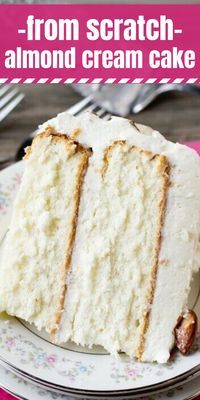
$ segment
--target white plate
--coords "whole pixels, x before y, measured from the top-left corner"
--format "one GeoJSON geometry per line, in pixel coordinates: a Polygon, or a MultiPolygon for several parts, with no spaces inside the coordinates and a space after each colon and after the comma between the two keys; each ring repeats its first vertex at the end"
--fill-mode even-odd
{"type": "MultiPolygon", "coordinates": [[[[7,391],[9,393],[17,397],[21,400],[70,400],[73,398],[68,396],[46,390],[29,383],[23,379],[17,376],[8,370],[0,366],[0,387],[7,391]]],[[[176,400],[191,400],[200,394],[200,378],[197,378],[182,386],[180,386],[175,389],[166,391],[167,392],[157,394],[157,395],[138,398],[138,400],[169,400],[169,398],[176,400]]]]}
{"type": "MultiPolygon", "coordinates": [[[[0,320],[0,359],[11,368],[25,377],[51,388],[67,393],[73,393],[81,395],[111,395],[118,394],[135,395],[139,393],[144,394],[153,390],[163,390],[170,386],[179,384],[195,374],[200,374],[200,339],[196,345],[196,350],[186,357],[177,354],[174,360],[164,365],[141,363],[136,362],[123,355],[117,360],[113,358],[100,349],[96,348],[92,351],[75,346],[69,343],[66,347],[59,347],[50,343],[47,336],[38,332],[32,327],[17,319],[1,315],[0,320]]],[[[23,161],[5,170],[0,173],[0,239],[5,236],[10,218],[12,202],[20,183],[20,179],[23,169],[23,161]]],[[[191,301],[194,303],[199,291],[199,275],[195,280],[193,288],[191,301]]],[[[200,315],[200,303],[199,301],[195,311],[200,315]]]]}

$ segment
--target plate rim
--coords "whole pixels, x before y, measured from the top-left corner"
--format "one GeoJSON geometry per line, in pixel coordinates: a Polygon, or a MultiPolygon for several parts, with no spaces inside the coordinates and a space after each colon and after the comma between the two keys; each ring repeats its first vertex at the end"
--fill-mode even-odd
{"type": "MultiPolygon", "coordinates": [[[[20,399],[18,400],[31,400],[26,397],[20,395],[20,398],[19,395],[15,392],[11,391],[8,387],[0,382],[0,387],[8,393],[18,398],[20,399]]],[[[192,394],[188,396],[183,398],[183,400],[191,400],[196,399],[196,398],[200,393],[200,389],[198,389],[198,392],[194,394],[192,394]]],[[[14,375],[20,377],[29,384],[29,383],[33,385],[34,385],[34,383],[29,381],[25,379],[19,375],[15,374],[12,370],[10,370],[14,375]]],[[[154,392],[154,395],[165,394],[165,391],[161,391],[163,392],[154,392]]],[[[9,371],[9,369],[6,369],[6,367],[1,365],[5,370],[9,371]]],[[[77,395],[73,393],[71,394],[76,396],[76,398],[79,398],[79,394],[77,397],[77,395]]],[[[139,397],[134,396],[133,399],[138,399],[139,400],[139,397]]],[[[169,388],[171,387],[167,388],[170,390],[174,388],[175,390],[176,388],[177,387],[169,388]]],[[[43,387],[43,391],[47,389],[43,387]]],[[[93,399],[97,400],[97,397],[93,398],[93,399]]],[[[35,384],[35,386],[37,385],[39,388],[39,386],[40,385],[35,384]]],[[[130,398],[126,396],[126,399],[130,398]]],[[[40,387],[42,387],[41,384],[40,387]]],[[[153,393],[150,394],[153,395],[153,393]]],[[[116,396],[115,396],[116,398],[118,397],[116,396]]],[[[57,393],[59,394],[58,391],[57,393]]],[[[186,382],[185,384],[187,384],[186,382]]],[[[92,399],[92,397],[90,398],[92,399]]],[[[89,397],[88,398],[89,400],[89,397]]],[[[113,397],[112,398],[113,400],[113,397]]]]}
{"type": "Polygon", "coordinates": [[[161,389],[163,391],[168,388],[172,388],[177,386],[185,382],[186,383],[200,376],[200,363],[198,366],[194,367],[185,373],[177,376],[177,377],[166,380],[161,383],[151,385],[140,388],[132,389],[101,391],[81,389],[75,389],[67,387],[60,385],[49,384],[49,382],[39,378],[36,379],[34,376],[14,366],[10,363],[5,360],[0,355],[0,363],[5,366],[13,372],[23,377],[27,380],[36,384],[38,383],[38,386],[42,386],[50,390],[54,389],[58,391],[63,394],[74,394],[87,395],[91,396],[94,394],[98,397],[115,395],[115,397],[127,394],[131,396],[132,395],[140,395],[144,394],[148,389],[148,392],[155,393],[155,390],[158,391],[161,389]],[[170,381],[172,384],[169,385],[170,381]]]}

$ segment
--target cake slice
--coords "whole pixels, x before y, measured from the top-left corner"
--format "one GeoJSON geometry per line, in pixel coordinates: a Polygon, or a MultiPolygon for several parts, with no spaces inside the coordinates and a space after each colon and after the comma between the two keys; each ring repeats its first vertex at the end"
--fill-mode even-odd
{"type": "MultiPolygon", "coordinates": [[[[130,356],[136,356],[142,361],[156,361],[162,363],[168,360],[175,341],[174,329],[180,316],[184,315],[188,307],[188,299],[193,275],[200,268],[200,159],[197,153],[186,146],[167,141],[162,135],[150,128],[119,117],[113,117],[108,121],[104,121],[92,114],[86,113],[78,117],[74,117],[65,112],[40,126],[41,131],[50,126],[61,132],[66,133],[83,145],[92,148],[93,152],[84,181],[79,212],[79,218],[71,263],[71,271],[68,281],[64,310],[55,338],[58,344],[72,338],[78,344],[86,345],[101,344],[112,354],[116,355],[122,348],[130,356]],[[155,185],[155,197],[161,198],[156,189],[159,181],[162,194],[163,219],[160,234],[160,246],[157,250],[158,261],[154,276],[151,295],[143,280],[138,281],[138,286],[127,276],[123,258],[118,264],[114,264],[113,277],[116,270],[117,291],[115,297],[112,285],[110,298],[108,293],[110,288],[106,287],[105,267],[101,269],[103,261],[101,250],[107,258],[113,259],[113,243],[109,236],[109,229],[120,238],[120,247],[123,243],[124,258],[130,258],[135,269],[132,275],[136,281],[144,265],[143,256],[138,263],[134,263],[137,253],[137,247],[134,252],[132,241],[137,241],[144,255],[147,251],[149,240],[142,240],[141,227],[135,232],[137,237],[125,234],[119,221],[123,219],[123,211],[125,206],[132,211],[130,191],[126,189],[118,208],[118,214],[109,212],[117,208],[117,181],[122,187],[127,183],[130,187],[133,176],[132,168],[124,169],[123,176],[118,165],[118,154],[109,184],[106,177],[101,176],[105,165],[105,153],[112,148],[114,142],[125,141],[130,150],[134,147],[141,151],[140,163],[145,150],[155,156],[159,165],[160,156],[164,156],[163,160],[166,167],[163,171],[151,178],[155,185]],[[141,319],[135,323],[134,318],[125,324],[123,320],[117,319],[117,315],[122,316],[121,309],[126,293],[132,293],[129,304],[129,309],[134,296],[138,301],[138,306],[145,311],[141,319]],[[87,259],[96,264],[97,273],[81,275],[80,289],[84,284],[87,289],[82,294],[79,313],[74,313],[76,319],[72,320],[73,308],[81,289],[76,290],[76,264],[81,268],[87,259]],[[105,225],[99,225],[99,234],[90,243],[85,235],[93,221],[93,206],[98,203],[97,212],[99,222],[106,219],[105,225]],[[102,329],[105,311],[110,315],[110,307],[113,312],[112,319],[119,324],[118,328],[107,320],[107,329],[102,329]],[[103,190],[102,183],[105,179],[109,195],[110,207],[108,213],[107,204],[101,194],[103,190]],[[120,341],[120,323],[129,333],[128,326],[132,328],[132,336],[123,337],[124,342],[120,341]],[[88,310],[95,315],[95,326],[91,325],[88,331],[88,310]],[[92,311],[92,302],[97,290],[100,294],[94,311],[92,311]],[[95,291],[86,291],[93,287],[94,279],[96,282],[95,291]],[[110,299],[104,302],[105,309],[100,307],[104,299],[110,299]],[[100,259],[93,256],[99,251],[100,259]],[[74,321],[78,323],[73,331],[74,321]],[[145,291],[141,292],[141,282],[145,291]],[[107,290],[102,289],[103,284],[107,290]],[[115,328],[117,333],[114,338],[115,328]]],[[[148,223],[147,213],[144,221],[147,228],[147,234],[154,252],[159,241],[155,239],[155,231],[162,220],[158,218],[154,226],[148,223]]],[[[140,193],[144,186],[146,170],[144,176],[140,178],[132,193],[140,193]]],[[[149,259],[146,281],[148,286],[152,280],[152,260],[149,259]]],[[[137,219],[140,205],[142,208],[143,200],[139,200],[133,216],[137,219]]],[[[114,257],[116,250],[119,246],[115,246],[114,257]]],[[[156,199],[154,205],[156,211],[156,203],[156,199]]]]}
{"type": "Polygon", "coordinates": [[[55,330],[57,325],[57,321],[63,308],[63,304],[66,286],[65,281],[66,275],[70,267],[71,257],[76,227],[81,189],[85,172],[87,168],[90,151],[75,143],[66,136],[57,134],[52,129],[48,129],[43,133],[38,135],[34,140],[31,148],[28,148],[26,155],[26,166],[21,185],[20,191],[15,202],[11,224],[6,239],[1,261],[0,276],[0,310],[16,316],[35,324],[38,329],[44,328],[48,332],[55,330]]]}
{"type": "Polygon", "coordinates": [[[59,345],[70,340],[83,346],[101,345],[113,355],[121,351],[142,361],[167,362],[175,340],[174,332],[177,322],[187,309],[188,296],[193,273],[199,269],[200,207],[200,160],[198,154],[185,146],[169,142],[158,133],[147,127],[136,125],[125,119],[114,117],[109,121],[103,121],[90,113],[75,118],[64,112],[41,126],[40,132],[27,152],[25,170],[21,188],[15,203],[11,225],[5,244],[0,265],[0,310],[19,317],[51,333],[51,339],[59,345]]]}

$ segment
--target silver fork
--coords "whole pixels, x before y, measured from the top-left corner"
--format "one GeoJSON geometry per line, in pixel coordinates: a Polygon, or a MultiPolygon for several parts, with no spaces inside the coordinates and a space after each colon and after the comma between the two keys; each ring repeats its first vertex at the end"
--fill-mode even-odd
{"type": "MultiPolygon", "coordinates": [[[[67,112],[72,115],[77,116],[83,113],[84,112],[89,111],[94,113],[104,120],[109,120],[111,116],[111,114],[103,108],[94,103],[93,100],[92,96],[88,96],[77,103],[68,109],[67,112]]],[[[25,148],[31,144],[32,140],[36,134],[37,134],[38,130],[36,130],[30,134],[28,138],[24,141],[22,143],[19,147],[14,157],[11,157],[6,159],[0,160],[0,169],[2,169],[10,165],[15,162],[21,160],[24,154],[24,148],[25,148]]]]}
{"type": "Polygon", "coordinates": [[[2,84],[1,86],[0,84],[0,122],[2,122],[17,106],[23,99],[25,96],[25,94],[20,92],[17,88],[13,87],[13,85],[7,84],[6,85],[2,84]]]}
{"type": "Polygon", "coordinates": [[[84,97],[92,95],[94,101],[102,107],[107,109],[110,113],[124,117],[131,113],[137,114],[147,107],[151,103],[160,95],[163,93],[167,93],[173,91],[186,92],[198,95],[200,94],[200,90],[199,85],[191,84],[182,84],[177,84],[72,84],[73,89],[80,93],[84,97]]]}

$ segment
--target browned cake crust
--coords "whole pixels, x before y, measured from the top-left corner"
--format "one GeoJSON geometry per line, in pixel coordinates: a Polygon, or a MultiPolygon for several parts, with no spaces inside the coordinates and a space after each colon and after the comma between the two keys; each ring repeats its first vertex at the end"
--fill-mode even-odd
{"type": "Polygon", "coordinates": [[[139,345],[136,352],[136,357],[141,361],[144,350],[145,342],[145,335],[148,329],[149,324],[150,312],[150,307],[153,303],[154,295],[156,284],[157,273],[159,265],[159,256],[161,244],[163,222],[164,224],[165,208],[168,188],[170,184],[170,165],[167,158],[163,155],[158,154],[154,154],[149,151],[139,148],[136,146],[131,146],[125,141],[121,140],[113,142],[110,146],[106,148],[104,152],[104,156],[102,172],[102,177],[106,173],[109,163],[109,159],[112,149],[116,146],[122,146],[126,144],[129,145],[129,149],[135,148],[141,153],[148,155],[150,162],[156,159],[160,160],[159,161],[157,173],[161,178],[163,183],[158,205],[159,207],[159,221],[157,229],[155,245],[154,247],[153,262],[151,269],[151,277],[150,281],[147,295],[146,300],[147,307],[144,313],[143,318],[141,324],[141,329],[139,345]]]}
{"type": "MultiPolygon", "coordinates": [[[[104,176],[108,168],[110,155],[114,147],[118,146],[122,146],[128,144],[125,140],[117,140],[119,141],[114,141],[111,145],[106,148],[105,147],[103,158],[103,166],[101,171],[102,177],[104,176]]],[[[134,146],[130,147],[133,148],[134,148],[134,146]]]]}
{"type": "Polygon", "coordinates": [[[145,336],[147,332],[149,324],[150,316],[151,311],[150,310],[153,303],[154,296],[156,285],[157,274],[159,266],[159,257],[161,245],[162,237],[162,230],[164,222],[167,196],[168,189],[170,185],[170,165],[168,159],[163,155],[155,155],[151,158],[159,158],[158,173],[162,179],[163,184],[162,189],[159,200],[159,221],[157,229],[156,238],[156,243],[154,248],[153,261],[153,265],[151,271],[151,277],[148,291],[146,301],[146,303],[148,306],[143,316],[142,326],[140,338],[140,343],[138,347],[136,356],[141,362],[144,351],[145,347],[145,336]]]}
{"type": "Polygon", "coordinates": [[[70,233],[67,241],[66,248],[65,264],[63,266],[62,276],[61,283],[62,281],[59,297],[59,303],[54,318],[50,332],[53,338],[58,328],[64,306],[64,302],[67,288],[66,281],[66,276],[70,269],[71,259],[73,248],[76,230],[78,215],[80,200],[81,192],[84,176],[86,172],[88,165],[89,158],[93,151],[82,146],[78,143],[72,140],[69,136],[55,132],[53,128],[49,127],[43,132],[37,135],[34,139],[31,147],[26,148],[26,154],[25,159],[28,159],[30,156],[34,145],[36,141],[39,141],[46,137],[51,137],[52,142],[58,141],[64,145],[67,152],[70,152],[72,156],[77,153],[80,153],[81,155],[78,171],[76,177],[75,190],[73,196],[73,201],[74,207],[72,217],[70,223],[70,233]]]}

